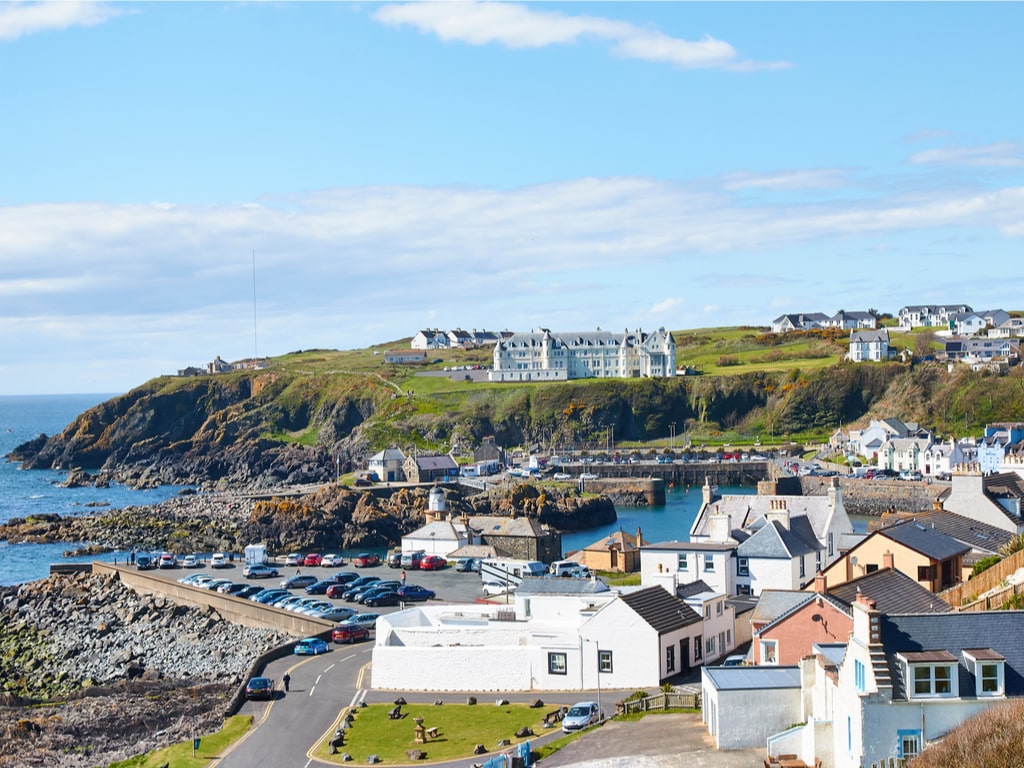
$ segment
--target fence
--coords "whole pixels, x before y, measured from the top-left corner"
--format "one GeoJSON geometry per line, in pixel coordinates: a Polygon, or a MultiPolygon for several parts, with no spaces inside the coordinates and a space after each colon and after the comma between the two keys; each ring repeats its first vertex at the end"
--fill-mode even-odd
{"type": "MultiPolygon", "coordinates": [[[[1024,566],[1024,550],[1015,552],[998,563],[969,580],[939,593],[939,597],[955,609],[961,610],[969,610],[964,606],[972,605],[983,595],[999,587],[1018,569],[1024,566]]],[[[985,610],[977,608],[971,608],[970,610],[985,610]]],[[[1002,603],[1001,599],[998,604],[1002,603]]]]}
{"type": "Polygon", "coordinates": [[[529,741],[525,741],[513,747],[508,753],[492,757],[482,764],[482,768],[529,768],[532,764],[532,754],[529,741]]]}
{"type": "Polygon", "coordinates": [[[670,709],[701,709],[701,693],[692,693],[670,692],[651,695],[642,698],[623,701],[616,704],[616,714],[629,714],[670,709]]]}

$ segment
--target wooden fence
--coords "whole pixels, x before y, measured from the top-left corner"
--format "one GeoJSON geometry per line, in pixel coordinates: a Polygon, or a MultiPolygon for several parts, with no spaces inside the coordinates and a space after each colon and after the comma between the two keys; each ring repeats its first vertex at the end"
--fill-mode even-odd
{"type": "Polygon", "coordinates": [[[629,714],[670,709],[701,709],[701,693],[684,693],[670,692],[650,695],[643,698],[623,701],[616,704],[616,714],[629,714]]]}
{"type": "MultiPolygon", "coordinates": [[[[967,609],[966,605],[972,605],[979,600],[980,596],[1003,585],[1007,578],[1015,573],[1017,569],[1024,567],[1024,550],[1020,550],[1005,558],[995,565],[979,574],[968,581],[957,585],[939,593],[939,597],[956,610],[985,610],[976,608],[967,609]]],[[[1001,605],[1004,600],[1000,600],[997,605],[1001,605]]]]}

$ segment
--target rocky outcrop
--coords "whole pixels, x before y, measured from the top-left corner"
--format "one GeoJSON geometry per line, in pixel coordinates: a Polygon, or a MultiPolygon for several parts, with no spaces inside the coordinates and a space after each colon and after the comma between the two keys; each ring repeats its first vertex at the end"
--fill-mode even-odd
{"type": "Polygon", "coordinates": [[[0,765],[37,765],[58,768],[81,768],[106,764],[219,729],[231,697],[257,657],[290,639],[279,632],[249,628],[229,623],[213,611],[176,604],[164,598],[137,594],[112,577],[82,575],[60,576],[5,589],[0,594],[0,765]],[[25,706],[39,700],[51,702],[44,708],[25,706]]]}

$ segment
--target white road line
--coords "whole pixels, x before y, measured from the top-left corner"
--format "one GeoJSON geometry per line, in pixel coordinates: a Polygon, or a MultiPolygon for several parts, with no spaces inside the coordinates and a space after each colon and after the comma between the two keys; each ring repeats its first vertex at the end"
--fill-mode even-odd
{"type": "Polygon", "coordinates": [[[309,692],[308,696],[311,697],[313,696],[316,686],[315,683],[314,686],[312,686],[309,692]]]}
{"type": "Polygon", "coordinates": [[[333,669],[337,665],[333,663],[327,667],[324,671],[325,674],[333,669]]]}
{"type": "Polygon", "coordinates": [[[314,687],[318,684],[319,684],[320,681],[323,673],[321,673],[321,674],[317,676],[314,682],[314,687]]]}
{"type": "MultiPolygon", "coordinates": [[[[356,654],[354,653],[348,656],[344,657],[339,663],[342,663],[353,658],[355,658],[356,654]]],[[[330,669],[329,667],[328,670],[330,669]]]]}

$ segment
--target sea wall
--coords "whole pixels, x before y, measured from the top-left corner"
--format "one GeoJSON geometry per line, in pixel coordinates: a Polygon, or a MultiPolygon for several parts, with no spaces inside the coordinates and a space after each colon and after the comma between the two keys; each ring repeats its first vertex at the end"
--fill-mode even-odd
{"type": "MultiPolygon", "coordinates": [[[[879,516],[888,511],[920,512],[932,509],[939,496],[950,486],[946,483],[929,483],[924,481],[880,480],[846,477],[840,477],[839,481],[845,507],[848,514],[879,516]]],[[[828,486],[834,478],[808,476],[799,478],[802,494],[809,496],[826,494],[828,486]]]]}

